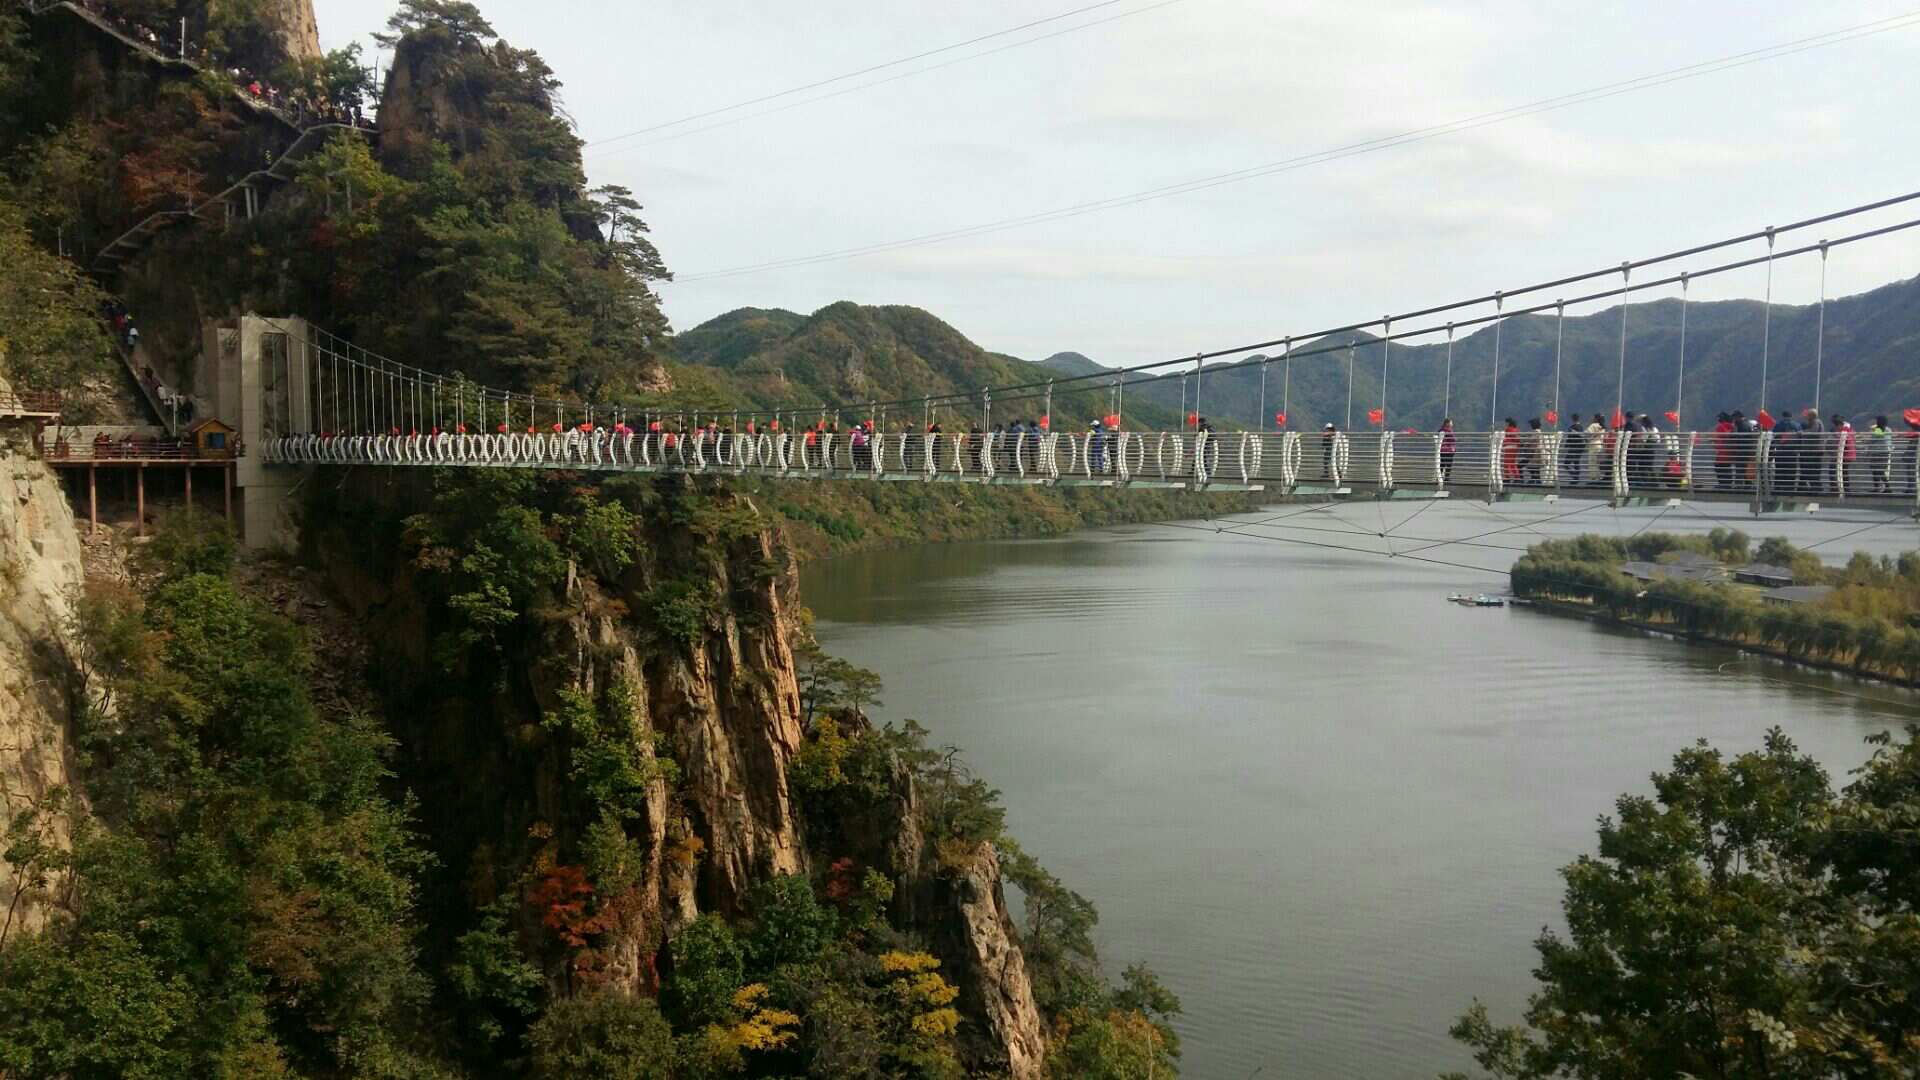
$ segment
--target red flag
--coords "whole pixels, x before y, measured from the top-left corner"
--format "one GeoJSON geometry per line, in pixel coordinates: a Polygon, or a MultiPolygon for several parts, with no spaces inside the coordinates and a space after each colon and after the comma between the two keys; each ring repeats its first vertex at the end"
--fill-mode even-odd
{"type": "Polygon", "coordinates": [[[1680,422],[1680,414],[1676,411],[1668,411],[1663,414],[1671,423],[1677,426],[1680,422]]]}
{"type": "Polygon", "coordinates": [[[1043,430],[1050,430],[1050,415],[1044,414],[1038,420],[1038,425],[1043,430]]]}
{"type": "Polygon", "coordinates": [[[751,434],[755,434],[757,433],[755,421],[749,420],[746,426],[746,433],[751,434]]]}
{"type": "Polygon", "coordinates": [[[1187,417],[1187,425],[1192,426],[1197,425],[1199,418],[1197,413],[1189,413],[1187,417]]]}
{"type": "Polygon", "coordinates": [[[1915,425],[1920,425],[1920,409],[1910,408],[1904,410],[1903,417],[1907,423],[1915,425]]]}
{"type": "Polygon", "coordinates": [[[1763,408],[1758,411],[1756,419],[1757,425],[1763,430],[1770,431],[1774,429],[1776,422],[1774,417],[1763,408]]]}
{"type": "Polygon", "coordinates": [[[1275,422],[1277,426],[1285,426],[1287,422],[1287,414],[1284,412],[1277,412],[1274,417],[1275,422]]]}
{"type": "Polygon", "coordinates": [[[1381,407],[1368,410],[1367,417],[1369,422],[1376,425],[1381,425],[1384,421],[1384,411],[1381,407]]]}
{"type": "Polygon", "coordinates": [[[551,430],[556,433],[561,432],[563,429],[562,424],[557,422],[552,425],[551,430]]]}
{"type": "Polygon", "coordinates": [[[497,432],[503,434],[507,433],[507,425],[503,422],[498,425],[497,432]]]}
{"type": "Polygon", "coordinates": [[[1117,428],[1120,423],[1120,418],[1118,414],[1110,414],[1104,418],[1104,425],[1109,428],[1117,428]]]}
{"type": "Polygon", "coordinates": [[[1549,409],[1545,414],[1545,419],[1548,424],[1557,424],[1559,419],[1559,415],[1556,410],[1549,409]]]}
{"type": "Polygon", "coordinates": [[[1625,416],[1620,410],[1616,409],[1612,415],[1610,426],[1615,429],[1622,427],[1625,423],[1625,416]]]}
{"type": "Polygon", "coordinates": [[[769,427],[769,431],[776,433],[780,431],[780,423],[777,419],[770,422],[769,427]]]}

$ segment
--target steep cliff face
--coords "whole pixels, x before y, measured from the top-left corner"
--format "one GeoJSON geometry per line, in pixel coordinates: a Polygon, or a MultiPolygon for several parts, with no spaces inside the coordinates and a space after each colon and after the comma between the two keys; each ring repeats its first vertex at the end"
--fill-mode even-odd
{"type": "Polygon", "coordinates": [[[318,59],[323,55],[312,0],[273,0],[263,13],[264,20],[272,29],[288,56],[294,59],[318,59]]]}
{"type": "MultiPolygon", "coordinates": [[[[701,913],[746,916],[755,887],[786,873],[822,878],[827,864],[843,856],[882,871],[895,884],[894,922],[927,942],[960,992],[961,1044],[970,1065],[1024,1078],[1040,1075],[1046,1044],[992,848],[981,845],[962,864],[935,858],[918,825],[914,773],[896,759],[888,797],[828,823],[804,815],[789,784],[789,767],[803,746],[801,699],[792,645],[805,632],[792,559],[743,496],[683,479],[663,480],[637,501],[635,561],[611,577],[572,564],[550,594],[531,603],[498,660],[449,671],[443,652],[447,616],[429,566],[475,552],[475,543],[443,555],[419,546],[420,524],[364,528],[347,517],[374,502],[389,521],[430,501],[423,490],[362,491],[315,523],[316,553],[370,641],[371,675],[400,744],[401,780],[417,795],[420,824],[439,860],[438,903],[478,908],[505,894],[521,912],[523,941],[551,941],[551,926],[528,913],[542,878],[579,862],[596,878],[593,829],[604,829],[606,801],[582,800],[599,780],[581,771],[586,724],[564,718],[593,702],[593,727],[620,731],[638,774],[649,776],[642,799],[625,803],[618,824],[629,854],[618,897],[596,891],[591,945],[555,958],[548,973],[557,980],[588,976],[634,993],[651,993],[672,977],[666,943],[701,913]],[[712,601],[674,634],[664,633],[676,588],[695,582],[712,601]]],[[[550,506],[551,488],[519,489],[521,502],[550,506]]]]}
{"type": "Polygon", "coordinates": [[[753,885],[779,874],[805,873],[809,867],[786,767],[802,741],[799,694],[789,642],[800,620],[796,577],[769,534],[757,533],[720,541],[697,539],[663,512],[640,518],[636,561],[611,581],[570,565],[563,583],[522,620],[525,631],[507,640],[497,661],[452,670],[432,643],[446,640],[444,619],[418,566],[395,561],[363,533],[317,531],[321,560],[371,640],[373,684],[386,703],[402,748],[401,777],[419,797],[421,822],[441,862],[443,896],[477,906],[579,856],[583,835],[601,811],[580,772],[579,732],[556,719],[584,702],[593,703],[601,730],[622,730],[638,773],[649,776],[640,805],[621,819],[633,858],[619,902],[606,904],[614,923],[597,936],[592,963],[616,985],[643,992],[656,986],[655,956],[669,935],[701,912],[740,915],[753,885]],[[661,589],[680,581],[700,581],[715,600],[682,639],[668,639],[651,626],[661,589]]]}
{"type": "Polygon", "coordinates": [[[961,987],[960,1007],[975,1023],[975,1035],[985,1047],[985,1056],[1019,1080],[1041,1076],[1046,1050],[1041,1021],[1024,960],[1007,907],[998,860],[991,846],[983,844],[962,870],[940,882],[935,889],[939,905],[930,913],[934,939],[961,987]]]}
{"type": "Polygon", "coordinates": [[[902,767],[896,769],[891,799],[869,813],[838,824],[846,845],[865,864],[885,869],[896,882],[896,919],[923,935],[961,992],[957,1005],[968,1021],[961,1040],[969,1062],[1025,1080],[1043,1075],[1046,1050],[1044,1028],[1006,898],[997,855],[990,844],[980,844],[957,865],[944,865],[930,854],[917,820],[916,795],[910,774],[902,767]]]}
{"type": "MultiPolygon", "coordinates": [[[[71,773],[66,737],[71,684],[66,635],[72,604],[82,577],[82,548],[68,502],[52,472],[28,451],[28,431],[16,426],[0,425],[0,572],[0,808],[8,821],[23,811],[47,807],[50,793],[69,786],[71,773]]],[[[11,868],[0,864],[0,927],[33,929],[44,921],[44,889],[20,878],[11,868]]],[[[47,841],[63,846],[68,839],[64,815],[52,815],[35,827],[47,841]]]]}

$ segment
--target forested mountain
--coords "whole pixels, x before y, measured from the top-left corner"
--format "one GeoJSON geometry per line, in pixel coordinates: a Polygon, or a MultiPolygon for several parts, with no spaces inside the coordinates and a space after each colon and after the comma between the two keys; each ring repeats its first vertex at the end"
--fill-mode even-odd
{"type": "MultiPolygon", "coordinates": [[[[1387,424],[1431,430],[1442,420],[1443,404],[1462,430],[1485,429],[1492,420],[1541,418],[1553,406],[1557,320],[1549,314],[1510,318],[1501,329],[1497,414],[1493,392],[1494,329],[1488,325],[1454,342],[1450,399],[1444,338],[1432,344],[1393,343],[1388,370],[1387,424]]],[[[1920,277],[1827,302],[1820,400],[1823,412],[1870,417],[1920,405],[1920,277]]],[[[1362,333],[1298,343],[1296,353],[1334,346],[1334,352],[1295,359],[1288,388],[1278,357],[1267,367],[1266,408],[1261,410],[1259,368],[1207,372],[1200,387],[1201,411],[1215,421],[1255,427],[1263,414],[1268,424],[1289,398],[1289,427],[1299,431],[1329,421],[1347,425],[1349,384],[1346,343],[1354,343],[1351,416],[1355,427],[1367,427],[1367,410],[1380,406],[1382,345],[1376,337],[1362,333]]],[[[1688,303],[1683,423],[1710,427],[1717,411],[1740,409],[1753,416],[1758,409],[1764,308],[1757,300],[1688,303]]],[[[1630,305],[1623,406],[1657,417],[1674,407],[1679,385],[1681,303],[1676,298],[1630,305]]],[[[1559,391],[1560,413],[1613,413],[1618,378],[1621,309],[1617,307],[1565,320],[1559,391]]],[[[1819,307],[1774,304],[1769,331],[1767,407],[1776,415],[1812,405],[1819,307]]],[[[1180,378],[1130,389],[1127,395],[1177,409],[1181,399],[1180,378]]],[[[1095,372],[1094,361],[1070,351],[1049,357],[1043,365],[1067,376],[1095,372]]]]}
{"type": "MultiPolygon", "coordinates": [[[[1045,383],[1056,376],[1041,365],[985,350],[930,313],[911,306],[865,306],[842,301],[805,316],[790,311],[747,308],[724,314],[673,338],[675,382],[690,396],[697,385],[714,405],[742,399],[763,406],[824,402],[854,408],[871,401],[909,401],[888,411],[888,425],[922,420],[921,398],[963,394],[965,401],[940,404],[935,419],[948,427],[1038,419],[1046,410],[1045,383]],[[981,390],[992,389],[991,419],[982,411],[981,390]]],[[[1052,416],[1056,423],[1081,425],[1114,411],[1105,383],[1061,387],[1052,398],[1052,416]]],[[[1176,420],[1173,410],[1149,405],[1145,409],[1126,408],[1126,423],[1139,428],[1171,426],[1176,420]]]]}

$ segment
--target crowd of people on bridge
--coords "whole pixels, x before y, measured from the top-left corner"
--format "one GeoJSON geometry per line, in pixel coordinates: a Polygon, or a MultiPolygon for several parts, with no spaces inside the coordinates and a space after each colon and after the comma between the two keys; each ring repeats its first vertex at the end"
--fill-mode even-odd
{"type": "Polygon", "coordinates": [[[230,63],[225,55],[210,55],[200,43],[183,39],[179,25],[156,28],[106,0],[69,0],[162,60],[183,60],[198,69],[223,72],[240,92],[256,104],[271,109],[299,128],[321,123],[335,123],[360,128],[373,127],[358,101],[342,102],[332,100],[323,86],[317,83],[303,87],[283,88],[251,69],[230,63]]]}
{"type": "MultiPolygon", "coordinates": [[[[1693,488],[1723,491],[1753,491],[1763,479],[1769,492],[1805,495],[1914,495],[1920,471],[1920,409],[1904,413],[1899,431],[1884,413],[1858,431],[1846,415],[1808,409],[1776,419],[1763,410],[1752,419],[1739,410],[1718,413],[1714,428],[1687,445],[1675,412],[1665,414],[1672,428],[1665,432],[1649,414],[1620,410],[1611,419],[1600,413],[1571,415],[1557,434],[1535,416],[1523,428],[1516,417],[1507,417],[1500,432],[1498,470],[1503,484],[1514,486],[1606,487],[1619,471],[1630,489],[1693,488]],[[1762,461],[1760,432],[1771,432],[1771,447],[1762,461]]],[[[1454,482],[1461,440],[1450,417],[1436,431],[1441,483],[1454,482]]],[[[1328,445],[1323,455],[1331,468],[1333,424],[1322,433],[1328,445]]],[[[1483,457],[1474,470],[1476,480],[1493,464],[1483,457]]]]}
{"type": "MultiPolygon", "coordinates": [[[[1484,434],[1462,435],[1450,417],[1435,432],[1440,484],[1483,483],[1496,472],[1505,487],[1610,487],[1618,474],[1631,490],[1702,490],[1753,493],[1762,482],[1769,493],[1814,496],[1914,496],[1920,472],[1920,409],[1904,412],[1899,430],[1882,414],[1858,431],[1846,416],[1808,408],[1797,417],[1747,416],[1741,411],[1719,413],[1712,431],[1685,432],[1671,411],[1666,431],[1647,413],[1573,414],[1559,430],[1555,412],[1521,422],[1509,416],[1493,441],[1484,434]],[[1770,449],[1762,456],[1760,433],[1771,432],[1770,449]]],[[[956,458],[967,473],[1012,475],[1036,472],[1050,424],[1046,416],[990,425],[974,424],[949,437],[940,422],[891,425],[895,460],[908,472],[927,470],[930,455],[940,454],[935,470],[956,458]]],[[[648,461],[679,459],[723,465],[744,464],[741,436],[731,423],[649,419],[643,432],[619,422],[605,430],[613,435],[639,435],[648,461]]],[[[873,472],[882,443],[881,423],[859,420],[843,431],[838,420],[823,419],[801,427],[788,450],[788,464],[805,468],[873,472]]],[[[1122,471],[1120,417],[1111,415],[1090,421],[1085,436],[1060,464],[1063,472],[1112,477],[1122,471]]],[[[1319,479],[1351,474],[1340,427],[1329,421],[1318,434],[1319,479]]],[[[1197,434],[1201,471],[1211,479],[1220,467],[1220,439],[1207,418],[1190,414],[1187,425],[1197,434]]],[[[526,426],[527,435],[595,433],[592,422],[526,426]]],[[[780,433],[780,422],[747,420],[744,437],[780,433]]],[[[394,427],[391,436],[423,434],[394,427]]]]}

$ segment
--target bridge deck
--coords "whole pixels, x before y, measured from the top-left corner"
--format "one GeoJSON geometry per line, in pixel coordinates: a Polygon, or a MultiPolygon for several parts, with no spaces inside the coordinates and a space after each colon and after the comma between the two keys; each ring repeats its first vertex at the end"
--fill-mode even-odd
{"type": "Polygon", "coordinates": [[[267,461],[274,465],[515,468],[756,476],[786,481],[851,480],[1270,492],[1275,495],[1338,498],[1576,499],[1652,505],[1675,499],[1744,505],[1755,513],[1837,506],[1916,512],[1919,438],[1867,442],[1855,432],[1773,439],[1769,434],[1641,433],[1602,442],[1555,432],[1522,441],[1510,433],[1341,433],[1167,432],[881,435],[859,448],[839,433],[674,436],[582,427],[578,429],[517,434],[289,436],[266,442],[267,461]]]}

